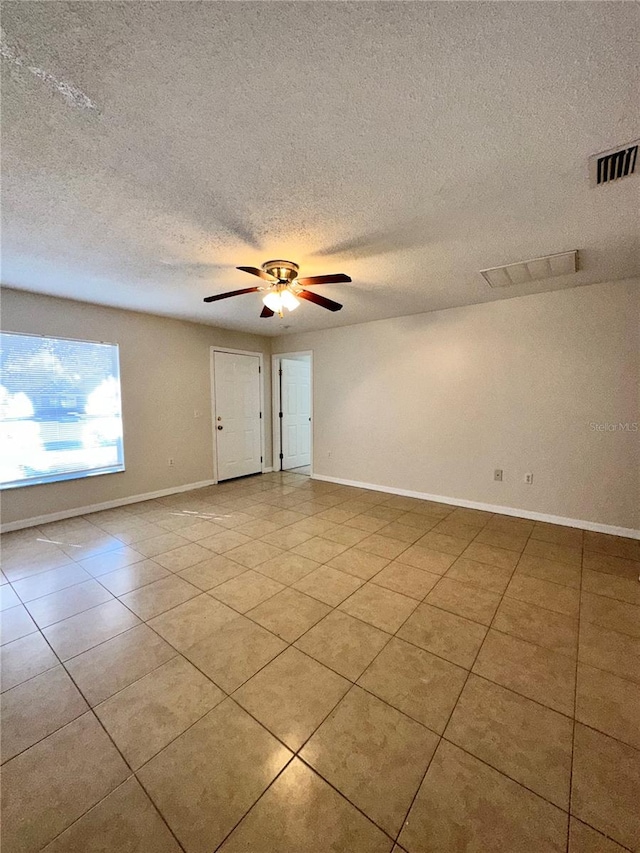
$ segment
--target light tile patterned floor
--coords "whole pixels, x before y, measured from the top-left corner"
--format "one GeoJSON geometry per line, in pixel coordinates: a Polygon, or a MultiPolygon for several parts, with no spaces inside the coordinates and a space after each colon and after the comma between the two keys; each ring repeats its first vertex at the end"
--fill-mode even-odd
{"type": "Polygon", "coordinates": [[[640,542],[314,481],[293,473],[264,475],[5,535],[2,583],[2,699],[3,853],[134,853],[246,853],[402,853],[523,853],[640,851],[640,542]]]}

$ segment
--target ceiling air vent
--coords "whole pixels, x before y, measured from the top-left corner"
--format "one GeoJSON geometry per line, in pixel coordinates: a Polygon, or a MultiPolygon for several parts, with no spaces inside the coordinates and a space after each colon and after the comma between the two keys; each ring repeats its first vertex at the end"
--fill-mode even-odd
{"type": "Polygon", "coordinates": [[[589,165],[590,179],[593,186],[597,186],[610,183],[633,174],[636,170],[639,142],[637,141],[626,146],[597,154],[589,158],[589,165]]]}
{"type": "Polygon", "coordinates": [[[480,271],[483,276],[491,287],[496,288],[530,283],[539,280],[575,273],[577,269],[577,250],[555,254],[495,268],[486,269],[480,271]]]}

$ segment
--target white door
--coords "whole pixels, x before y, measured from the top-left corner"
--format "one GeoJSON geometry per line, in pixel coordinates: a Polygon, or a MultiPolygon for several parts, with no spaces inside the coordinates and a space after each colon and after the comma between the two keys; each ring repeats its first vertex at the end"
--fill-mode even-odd
{"type": "Polygon", "coordinates": [[[288,469],[311,465],[311,391],[310,358],[302,359],[292,359],[282,358],[281,363],[281,410],[283,414],[282,421],[282,468],[288,469]]]}
{"type": "Polygon", "coordinates": [[[214,352],[214,395],[216,420],[215,424],[218,476],[219,481],[260,472],[262,467],[261,460],[260,379],[258,356],[214,352]]]}

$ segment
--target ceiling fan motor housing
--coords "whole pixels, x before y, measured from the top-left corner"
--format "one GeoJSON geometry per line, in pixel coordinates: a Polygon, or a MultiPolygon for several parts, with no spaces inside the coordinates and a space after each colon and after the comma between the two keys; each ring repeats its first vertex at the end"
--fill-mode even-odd
{"type": "Polygon", "coordinates": [[[280,283],[291,283],[298,277],[299,267],[296,263],[285,260],[271,260],[262,264],[263,271],[275,277],[280,283]]]}

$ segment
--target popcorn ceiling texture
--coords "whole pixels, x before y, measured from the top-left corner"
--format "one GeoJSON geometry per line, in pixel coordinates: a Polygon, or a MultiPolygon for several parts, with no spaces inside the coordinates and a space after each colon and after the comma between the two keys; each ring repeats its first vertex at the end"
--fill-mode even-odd
{"type": "Polygon", "coordinates": [[[69,105],[87,109],[97,109],[97,107],[86,94],[68,82],[57,78],[51,74],[29,63],[27,58],[19,53],[12,45],[7,42],[4,32],[0,28],[0,57],[18,68],[23,68],[28,72],[49,85],[61,95],[69,105]]]}
{"type": "Polygon", "coordinates": [[[588,185],[587,156],[637,137],[639,76],[637,3],[334,3],[239,2],[51,3],[3,3],[2,80],[3,130],[3,282],[9,286],[266,334],[312,330],[638,275],[640,268],[637,238],[637,176],[597,191],[588,185]],[[256,265],[274,256],[300,262],[303,275],[345,271],[354,283],[317,289],[346,306],[335,315],[307,303],[283,319],[259,320],[260,298],[255,294],[204,306],[205,295],[251,285],[235,265],[256,265]],[[580,273],[496,292],[488,288],[478,270],[573,248],[580,249],[580,273]]]}

